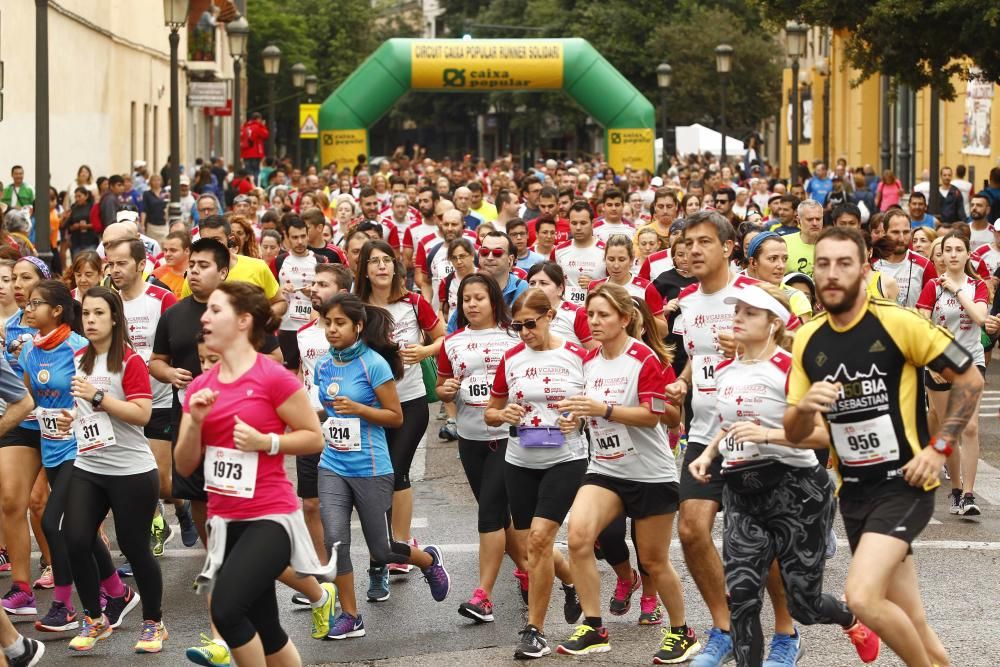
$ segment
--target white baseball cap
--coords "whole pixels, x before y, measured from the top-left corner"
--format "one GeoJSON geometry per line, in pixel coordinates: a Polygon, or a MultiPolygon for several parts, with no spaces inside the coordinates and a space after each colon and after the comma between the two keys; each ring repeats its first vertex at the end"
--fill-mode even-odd
{"type": "Polygon", "coordinates": [[[724,303],[730,305],[734,305],[738,302],[743,302],[753,307],[769,311],[780,318],[782,322],[788,322],[791,318],[791,313],[776,298],[760,287],[756,285],[748,285],[740,290],[737,294],[724,298],[724,303]]]}
{"type": "Polygon", "coordinates": [[[998,218],[995,222],[994,220],[993,227],[994,231],[1000,232],[1000,218],[998,218]]]}

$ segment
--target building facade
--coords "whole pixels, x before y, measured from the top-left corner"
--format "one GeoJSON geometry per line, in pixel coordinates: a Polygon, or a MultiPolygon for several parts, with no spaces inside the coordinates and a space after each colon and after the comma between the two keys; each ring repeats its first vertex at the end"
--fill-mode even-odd
{"type": "MultiPolygon", "coordinates": [[[[886,77],[874,76],[858,85],[852,85],[860,73],[846,65],[845,35],[813,27],[809,32],[806,56],[800,60],[799,85],[800,118],[798,156],[811,165],[818,160],[835,161],[843,156],[852,168],[869,164],[878,172],[890,167],[908,189],[921,180],[921,173],[930,167],[930,139],[929,124],[931,97],[928,89],[916,90],[891,85],[886,77]]],[[[975,188],[980,188],[990,169],[1000,164],[1000,86],[956,78],[953,82],[957,93],[954,101],[940,101],[939,157],[941,167],[965,165],[975,188]]],[[[785,67],[783,81],[783,113],[780,119],[780,160],[782,176],[788,175],[791,156],[791,68],[785,67]]]]}
{"type": "MultiPolygon", "coordinates": [[[[79,165],[88,164],[95,176],[127,173],[135,162],[143,160],[154,173],[166,163],[169,151],[170,95],[169,30],[164,24],[163,0],[48,0],[51,185],[61,191],[75,179],[79,165]]],[[[179,53],[181,163],[189,173],[196,157],[232,156],[232,117],[223,115],[229,105],[210,111],[188,107],[188,81],[222,82],[230,99],[233,73],[223,22],[232,3],[221,0],[192,0],[188,30],[181,30],[179,53]]],[[[0,180],[7,182],[11,165],[24,165],[28,183],[37,181],[34,167],[35,133],[35,3],[30,0],[4,0],[0,14],[0,58],[5,66],[3,119],[0,123],[0,180]]]]}

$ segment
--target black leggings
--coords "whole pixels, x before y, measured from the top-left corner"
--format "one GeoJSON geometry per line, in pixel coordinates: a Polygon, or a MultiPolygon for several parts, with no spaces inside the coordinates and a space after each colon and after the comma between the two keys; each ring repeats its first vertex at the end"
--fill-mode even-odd
{"type": "MultiPolygon", "coordinates": [[[[45,468],[46,475],[50,488],[50,495],[45,507],[42,518],[42,529],[50,548],[54,583],[58,586],[72,586],[74,581],[73,569],[67,535],[63,530],[63,514],[69,515],[69,508],[72,504],[69,496],[75,461],[71,459],[51,468],[45,468]]],[[[74,553],[81,554],[83,559],[91,562],[92,566],[94,561],[109,575],[114,570],[109,551],[102,540],[96,540],[94,544],[74,553]]],[[[94,534],[98,530],[95,525],[94,534]]]]}
{"type": "Polygon", "coordinates": [[[73,578],[84,610],[93,619],[101,616],[100,583],[115,573],[110,556],[103,542],[97,535],[100,524],[107,516],[109,509],[113,512],[117,543],[132,567],[140,595],[144,620],[161,620],[161,606],[163,586],[160,568],[152,553],[149,540],[150,528],[159,495],[159,478],[157,470],[122,476],[97,474],[74,467],[71,479],[63,529],[72,565],[73,578]]]}
{"type": "MultiPolygon", "coordinates": [[[[614,519],[597,537],[606,562],[613,566],[629,561],[630,553],[625,539],[626,529],[626,517],[624,513],[614,519]]],[[[634,519],[631,523],[631,538],[636,551],[637,565],[640,574],[647,575],[642,565],[635,535],[635,523],[634,519]]]]}
{"type": "Polygon", "coordinates": [[[224,562],[216,575],[210,607],[211,620],[230,648],[238,648],[247,644],[259,634],[265,655],[272,655],[283,649],[289,640],[280,623],[275,586],[275,582],[291,561],[291,540],[282,525],[271,521],[233,521],[228,523],[227,530],[224,562]]]}
{"type": "Polygon", "coordinates": [[[411,488],[409,475],[412,462],[420,441],[424,435],[429,422],[429,410],[426,397],[422,396],[402,403],[403,424],[397,428],[387,428],[385,431],[390,457],[394,472],[394,491],[399,491],[411,488]]]}
{"type": "Polygon", "coordinates": [[[784,473],[779,484],[774,488],[752,495],[738,493],[727,484],[723,491],[725,511],[723,557],[727,587],[729,591],[734,653],[738,667],[751,667],[762,663],[764,650],[764,640],[760,619],[764,587],[772,562],[777,559],[791,617],[803,624],[837,624],[847,628],[855,620],[845,603],[823,592],[824,557],[827,535],[834,516],[833,486],[825,469],[817,466],[810,469],[791,469],[784,473]]]}
{"type": "Polygon", "coordinates": [[[489,533],[504,529],[510,524],[510,520],[504,474],[507,438],[490,441],[473,441],[459,437],[459,455],[468,481],[478,504],[478,533],[489,533]]]}

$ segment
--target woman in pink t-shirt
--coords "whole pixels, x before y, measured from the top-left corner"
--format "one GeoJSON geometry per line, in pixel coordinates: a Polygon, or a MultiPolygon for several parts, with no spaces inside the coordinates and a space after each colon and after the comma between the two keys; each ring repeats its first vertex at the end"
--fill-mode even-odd
{"type": "Polygon", "coordinates": [[[284,471],[284,455],[302,455],[322,452],[323,442],[319,422],[301,382],[279,364],[257,351],[268,332],[277,328],[261,288],[240,281],[221,284],[211,296],[201,320],[206,346],[221,355],[220,363],[194,380],[188,388],[174,463],[180,475],[191,475],[204,458],[210,534],[209,561],[225,552],[216,571],[211,606],[211,619],[239,665],[264,666],[268,655],[285,665],[298,662],[298,653],[280,626],[274,583],[291,562],[316,559],[291,483],[284,471]],[[225,544],[217,543],[224,534],[225,544]]]}
{"type": "Polygon", "coordinates": [[[893,206],[898,206],[902,193],[902,185],[891,170],[887,169],[883,172],[881,183],[880,181],[876,191],[876,205],[879,211],[884,212],[893,206]]]}

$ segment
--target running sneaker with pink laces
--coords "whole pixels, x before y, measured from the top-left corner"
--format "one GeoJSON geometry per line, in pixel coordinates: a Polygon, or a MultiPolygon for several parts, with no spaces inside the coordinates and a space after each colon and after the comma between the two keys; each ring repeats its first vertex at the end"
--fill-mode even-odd
{"type": "Polygon", "coordinates": [[[662,622],[663,612],[663,608],[657,596],[640,596],[640,614],[638,624],[643,625],[660,625],[662,622]]]}
{"type": "Polygon", "coordinates": [[[612,615],[621,616],[627,614],[631,606],[631,597],[634,593],[641,585],[641,580],[635,569],[632,569],[632,582],[620,579],[617,580],[615,592],[609,603],[609,611],[612,615]]]}
{"type": "Polygon", "coordinates": [[[462,603],[459,608],[459,614],[480,623],[494,622],[494,617],[493,613],[494,605],[483,589],[477,588],[470,599],[466,602],[462,603]]]}
{"type": "Polygon", "coordinates": [[[46,565],[42,571],[41,576],[33,582],[33,588],[37,590],[42,589],[50,590],[54,588],[54,577],[52,568],[50,565],[46,565]]]}
{"type": "Polygon", "coordinates": [[[855,624],[848,628],[843,629],[844,634],[851,640],[862,662],[866,663],[872,663],[879,657],[881,644],[880,639],[874,632],[859,620],[855,618],[855,624]]]}
{"type": "Polygon", "coordinates": [[[516,567],[514,568],[513,575],[518,582],[521,595],[524,604],[528,605],[529,576],[527,572],[523,571],[516,567]]]}

